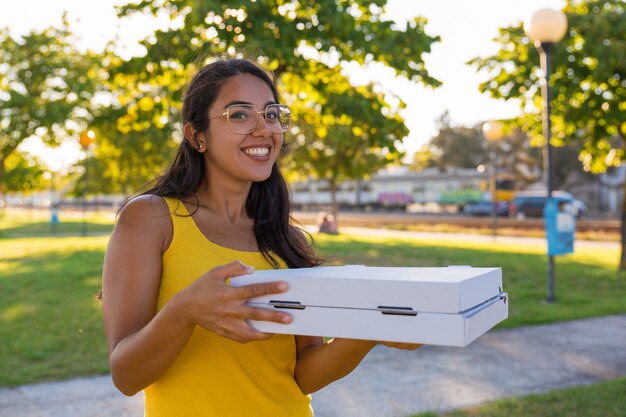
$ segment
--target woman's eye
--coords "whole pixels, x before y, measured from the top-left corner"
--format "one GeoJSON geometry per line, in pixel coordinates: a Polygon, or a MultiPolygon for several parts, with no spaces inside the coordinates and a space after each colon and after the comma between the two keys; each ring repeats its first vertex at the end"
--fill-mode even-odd
{"type": "Polygon", "coordinates": [[[230,119],[241,120],[246,120],[249,116],[247,112],[243,111],[235,111],[231,113],[229,117],[230,119]]]}
{"type": "Polygon", "coordinates": [[[265,115],[266,120],[275,120],[279,118],[278,112],[276,111],[267,111],[266,110],[265,115]]]}

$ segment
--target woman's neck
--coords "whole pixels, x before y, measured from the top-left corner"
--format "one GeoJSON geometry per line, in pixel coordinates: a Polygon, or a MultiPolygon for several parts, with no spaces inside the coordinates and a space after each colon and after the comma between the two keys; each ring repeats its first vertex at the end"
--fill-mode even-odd
{"type": "Polygon", "coordinates": [[[251,182],[247,184],[243,183],[233,184],[221,183],[223,184],[204,184],[196,193],[200,206],[209,210],[213,216],[231,224],[236,224],[242,221],[249,222],[249,217],[246,208],[246,203],[251,186],[251,182]]]}

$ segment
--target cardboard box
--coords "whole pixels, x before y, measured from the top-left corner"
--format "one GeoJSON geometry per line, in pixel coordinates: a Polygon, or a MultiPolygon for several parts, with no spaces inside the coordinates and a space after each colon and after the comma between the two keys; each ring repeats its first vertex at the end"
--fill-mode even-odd
{"type": "Polygon", "coordinates": [[[463,266],[439,267],[377,267],[355,266],[324,266],[311,268],[259,271],[231,279],[231,286],[240,286],[259,282],[288,281],[289,289],[286,293],[263,296],[248,300],[250,305],[270,309],[279,309],[291,314],[293,319],[290,325],[258,321],[249,322],[256,329],[263,332],[333,337],[454,346],[465,346],[508,317],[507,294],[502,291],[502,277],[500,268],[476,268],[463,266]]]}

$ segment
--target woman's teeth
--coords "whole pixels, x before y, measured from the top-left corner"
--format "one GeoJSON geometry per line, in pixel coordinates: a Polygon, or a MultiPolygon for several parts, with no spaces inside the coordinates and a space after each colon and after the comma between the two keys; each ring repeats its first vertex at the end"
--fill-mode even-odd
{"type": "Polygon", "coordinates": [[[261,147],[259,148],[245,148],[243,152],[248,155],[255,156],[265,156],[269,154],[269,148],[265,147],[261,147]]]}

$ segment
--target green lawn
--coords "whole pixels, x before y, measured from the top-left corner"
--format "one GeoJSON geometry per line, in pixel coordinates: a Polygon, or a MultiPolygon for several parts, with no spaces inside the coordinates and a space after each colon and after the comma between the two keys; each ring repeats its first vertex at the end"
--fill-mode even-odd
{"type": "Polygon", "coordinates": [[[60,236],[87,234],[97,234],[110,233],[112,229],[115,213],[110,210],[97,212],[87,211],[84,213],[80,211],[61,210],[59,213],[59,223],[53,226],[50,221],[50,214],[47,210],[31,209],[25,209],[21,210],[13,209],[8,209],[5,214],[0,210],[0,238],[5,237],[60,236]]]}
{"type": "Polygon", "coordinates": [[[107,372],[106,348],[102,328],[99,302],[93,298],[100,285],[103,254],[108,235],[93,237],[56,237],[0,239],[0,341],[0,386],[9,386],[44,380],[54,380],[73,376],[103,373],[107,372]]]}
{"type": "Polygon", "coordinates": [[[496,401],[491,404],[480,407],[440,414],[430,412],[417,414],[411,417],[622,417],[626,416],[626,378],[621,378],[616,380],[603,382],[592,385],[578,387],[537,395],[531,395],[520,398],[513,398],[496,401]]]}
{"type": "MultiPolygon", "coordinates": [[[[13,386],[26,383],[107,372],[106,350],[98,301],[93,297],[99,288],[103,256],[112,220],[94,218],[87,230],[104,232],[100,235],[80,237],[81,218],[66,221],[73,228],[54,236],[34,219],[15,219],[9,214],[0,225],[0,341],[0,386],[13,386]]],[[[426,239],[402,239],[343,234],[337,236],[315,235],[316,243],[322,255],[334,263],[342,263],[387,266],[445,266],[455,264],[469,264],[475,266],[502,266],[504,273],[504,288],[510,295],[510,318],[501,324],[507,327],[626,312],[623,295],[626,291],[626,274],[617,272],[618,250],[584,248],[556,260],[557,303],[545,304],[546,257],[542,249],[530,246],[452,241],[430,241],[426,239]]]]}
{"type": "Polygon", "coordinates": [[[362,235],[316,235],[315,239],[321,252],[330,262],[379,266],[430,266],[471,265],[477,267],[501,267],[503,271],[503,284],[510,297],[510,317],[499,326],[512,327],[524,324],[536,324],[626,312],[625,294],[626,290],[626,272],[617,271],[619,255],[618,250],[604,247],[579,247],[574,254],[556,257],[555,276],[557,302],[549,304],[542,302],[546,298],[547,260],[544,248],[524,243],[498,243],[455,240],[401,239],[362,235]]]}

